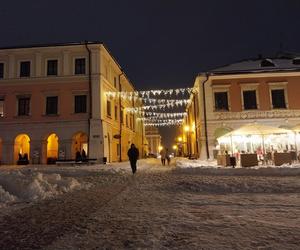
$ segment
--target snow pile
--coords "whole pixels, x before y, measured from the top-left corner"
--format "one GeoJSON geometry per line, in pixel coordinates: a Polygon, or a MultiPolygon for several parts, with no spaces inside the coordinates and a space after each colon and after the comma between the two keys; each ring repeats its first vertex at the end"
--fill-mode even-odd
{"type": "Polygon", "coordinates": [[[183,168],[218,168],[222,166],[218,166],[216,161],[214,160],[206,160],[208,161],[200,160],[191,160],[183,158],[184,159],[177,159],[176,162],[176,167],[183,168]]]}
{"type": "Polygon", "coordinates": [[[80,184],[75,178],[68,177],[63,179],[60,174],[43,174],[39,172],[25,171],[13,171],[9,172],[0,172],[0,207],[10,202],[33,201],[49,198],[53,197],[60,194],[84,188],[88,188],[88,185],[84,184],[80,184]]]}

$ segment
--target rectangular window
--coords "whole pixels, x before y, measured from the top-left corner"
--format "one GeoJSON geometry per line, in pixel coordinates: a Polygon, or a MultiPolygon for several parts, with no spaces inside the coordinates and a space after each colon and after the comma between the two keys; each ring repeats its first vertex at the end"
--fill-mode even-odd
{"type": "Polygon", "coordinates": [[[47,75],[50,76],[55,76],[59,73],[57,73],[58,71],[58,60],[48,60],[47,63],[47,75]]]}
{"type": "Polygon", "coordinates": [[[18,98],[18,115],[21,116],[28,116],[30,112],[30,98],[28,97],[20,97],[22,98],[18,98]]]}
{"type": "Polygon", "coordinates": [[[256,91],[257,90],[246,90],[248,91],[243,91],[244,108],[246,110],[253,109],[257,109],[256,91]]]}
{"type": "Polygon", "coordinates": [[[52,97],[47,97],[46,100],[46,114],[49,115],[53,115],[57,114],[58,108],[58,97],[56,96],[50,96],[52,97]]]}
{"type": "Polygon", "coordinates": [[[0,63],[0,79],[3,79],[4,77],[4,63],[0,63]]]}
{"type": "Polygon", "coordinates": [[[111,103],[108,99],[107,102],[107,116],[111,117],[111,103]]]}
{"type": "Polygon", "coordinates": [[[20,63],[20,77],[30,77],[30,66],[31,62],[29,61],[24,61],[20,63]]]}
{"type": "Polygon", "coordinates": [[[118,120],[118,107],[116,104],[115,107],[114,112],[115,116],[115,120],[118,120]]]}
{"type": "Polygon", "coordinates": [[[126,114],[126,127],[128,127],[128,114],[126,114]]]}
{"type": "Polygon", "coordinates": [[[272,91],[271,89],[272,100],[272,104],[274,109],[285,109],[286,107],[285,96],[284,89],[273,89],[272,91]]]}
{"type": "Polygon", "coordinates": [[[75,61],[75,73],[76,75],[81,74],[85,74],[86,68],[86,64],[85,60],[86,62],[85,58],[76,58],[75,61]]]}
{"type": "Polygon", "coordinates": [[[228,111],[229,109],[228,100],[228,96],[227,92],[216,92],[214,93],[215,99],[215,110],[218,111],[228,111]]]}
{"type": "Polygon", "coordinates": [[[114,77],[114,87],[117,88],[117,79],[118,78],[114,77]]]}
{"type": "Polygon", "coordinates": [[[87,109],[87,96],[85,95],[78,95],[76,96],[75,97],[75,113],[86,113],[87,109]]]}
{"type": "Polygon", "coordinates": [[[131,114],[129,118],[130,120],[130,127],[132,130],[132,118],[131,114]]]}
{"type": "Polygon", "coordinates": [[[4,117],[4,98],[0,97],[0,117],[4,117]]]}
{"type": "Polygon", "coordinates": [[[117,146],[117,156],[120,156],[120,144],[115,145],[117,146]]]}
{"type": "Polygon", "coordinates": [[[125,108],[121,107],[120,116],[121,121],[120,121],[123,125],[124,123],[124,109],[125,108]]]}

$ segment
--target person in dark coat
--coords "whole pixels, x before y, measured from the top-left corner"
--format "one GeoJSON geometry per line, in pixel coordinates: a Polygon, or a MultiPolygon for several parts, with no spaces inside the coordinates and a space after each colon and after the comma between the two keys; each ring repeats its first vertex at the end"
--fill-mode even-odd
{"type": "Polygon", "coordinates": [[[129,158],[130,164],[132,169],[132,173],[135,174],[137,168],[136,165],[137,161],[139,157],[139,150],[134,146],[136,145],[132,144],[131,145],[130,149],[129,149],[127,154],[129,158]]]}

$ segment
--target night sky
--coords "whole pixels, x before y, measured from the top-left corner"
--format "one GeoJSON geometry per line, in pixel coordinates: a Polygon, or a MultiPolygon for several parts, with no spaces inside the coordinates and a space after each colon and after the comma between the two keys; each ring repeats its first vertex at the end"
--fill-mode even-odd
{"type": "MultiPolygon", "coordinates": [[[[253,0],[249,1],[217,0],[204,1],[198,0],[122,0],[118,1],[110,0],[103,1],[99,0],[71,0],[67,1],[59,0],[30,0],[22,1],[11,0],[1,1],[0,10],[1,35],[0,46],[12,46],[44,43],[75,42],[87,40],[104,42],[111,51],[137,89],[149,89],[183,87],[192,86],[197,73],[242,59],[255,57],[259,54],[267,56],[273,55],[278,52],[281,44],[284,51],[295,52],[300,52],[300,0],[253,0]]],[[[171,133],[163,139],[169,142],[175,133],[171,133]]]]}

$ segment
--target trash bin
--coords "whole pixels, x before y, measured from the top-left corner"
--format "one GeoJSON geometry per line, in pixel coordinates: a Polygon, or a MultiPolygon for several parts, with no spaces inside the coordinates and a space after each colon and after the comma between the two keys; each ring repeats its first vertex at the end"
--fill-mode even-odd
{"type": "Polygon", "coordinates": [[[107,162],[107,157],[103,157],[103,164],[106,164],[107,162]]]}
{"type": "Polygon", "coordinates": [[[230,157],[230,165],[234,168],[236,165],[236,157],[230,157]]]}

